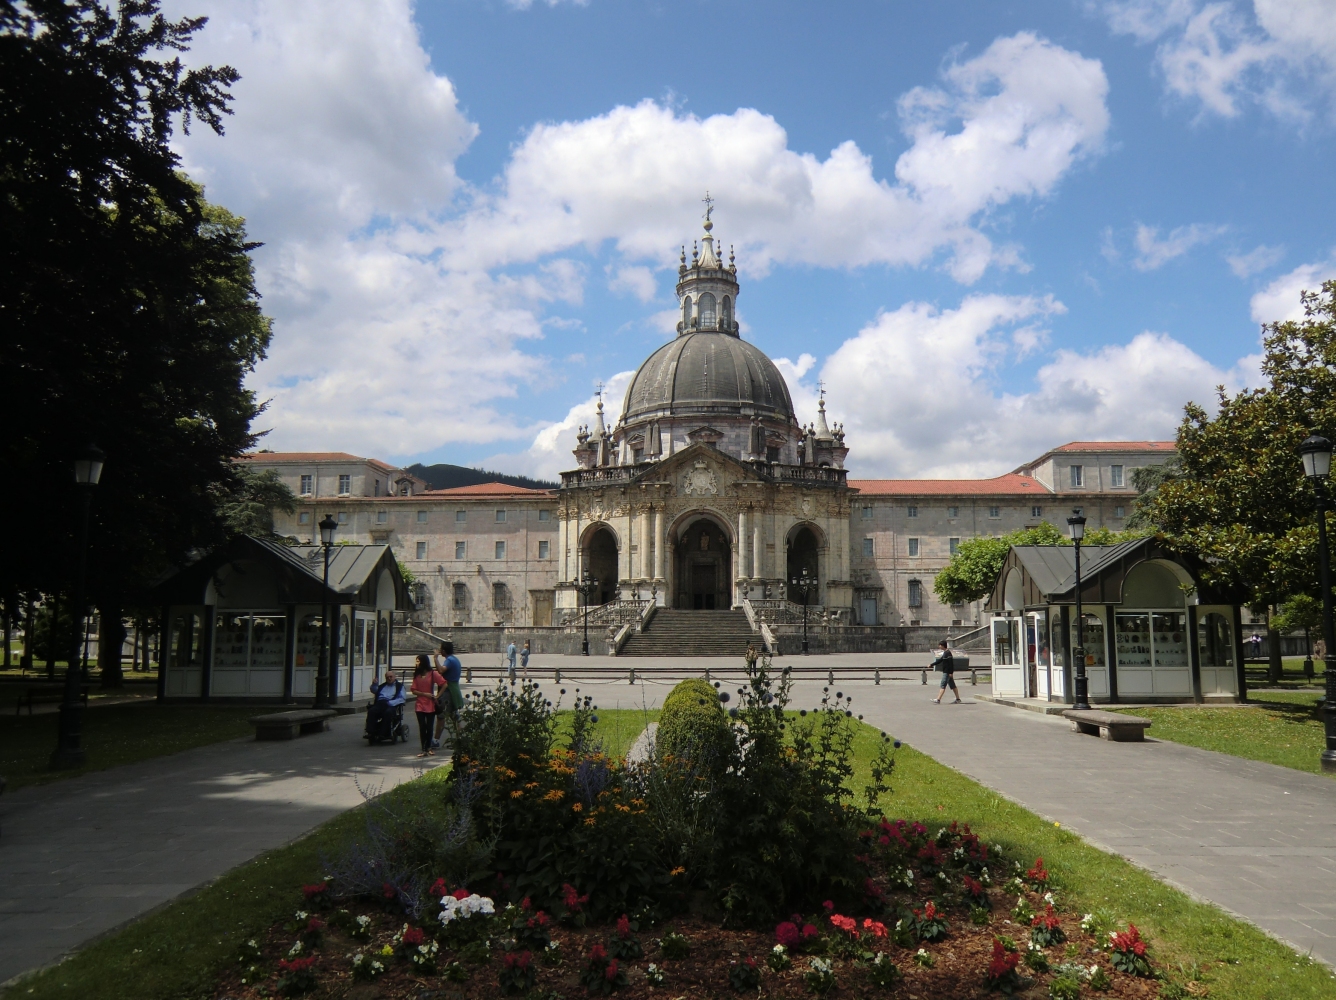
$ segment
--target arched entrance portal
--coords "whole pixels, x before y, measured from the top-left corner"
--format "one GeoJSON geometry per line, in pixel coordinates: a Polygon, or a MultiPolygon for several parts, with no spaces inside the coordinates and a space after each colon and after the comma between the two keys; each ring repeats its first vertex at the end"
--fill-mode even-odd
{"type": "MultiPolygon", "coordinates": [[[[804,568],[812,580],[819,580],[819,541],[814,531],[809,526],[800,526],[790,539],[787,554],[787,579],[791,581],[802,576],[804,568]]],[[[808,596],[808,603],[818,603],[819,598],[815,593],[808,596]]],[[[796,601],[801,600],[797,594],[790,594],[790,599],[796,601]]]]}
{"type": "Polygon", "coordinates": [[[618,581],[618,560],[617,543],[612,531],[605,527],[600,527],[589,537],[585,567],[592,577],[598,580],[598,590],[591,595],[588,601],[592,604],[605,604],[616,598],[618,581]]]}
{"type": "Polygon", "coordinates": [[[709,518],[701,517],[686,524],[680,531],[676,549],[674,576],[676,591],[675,606],[680,609],[710,610],[731,608],[732,599],[732,555],[728,533],[718,524],[709,518]]]}

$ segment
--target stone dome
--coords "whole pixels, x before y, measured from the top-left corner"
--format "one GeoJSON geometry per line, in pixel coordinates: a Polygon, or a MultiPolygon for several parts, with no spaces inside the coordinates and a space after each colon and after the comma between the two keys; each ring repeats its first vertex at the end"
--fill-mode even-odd
{"type": "Polygon", "coordinates": [[[623,420],[628,423],[650,416],[736,415],[768,417],[789,425],[797,422],[788,388],[777,367],[761,350],[731,332],[707,331],[683,333],[654,352],[638,369],[627,392],[623,420]]]}

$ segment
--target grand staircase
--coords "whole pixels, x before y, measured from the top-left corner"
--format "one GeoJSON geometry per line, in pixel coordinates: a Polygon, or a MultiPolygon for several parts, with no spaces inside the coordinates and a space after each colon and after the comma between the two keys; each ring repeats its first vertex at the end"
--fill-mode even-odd
{"type": "Polygon", "coordinates": [[[620,656],[729,656],[744,657],[748,644],[752,644],[759,650],[763,647],[760,637],[751,630],[744,611],[723,610],[704,611],[661,609],[654,614],[645,630],[630,635],[622,648],[620,656]]]}

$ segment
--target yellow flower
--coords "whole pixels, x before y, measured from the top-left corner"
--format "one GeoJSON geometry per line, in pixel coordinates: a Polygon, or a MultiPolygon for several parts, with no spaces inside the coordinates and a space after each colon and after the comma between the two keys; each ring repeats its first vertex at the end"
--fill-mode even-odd
{"type": "Polygon", "coordinates": [[[683,867],[678,867],[673,869],[670,873],[671,876],[678,876],[686,873],[686,869],[683,867]]]}
{"type": "Polygon", "coordinates": [[[573,811],[577,813],[582,811],[583,806],[581,802],[577,802],[573,804],[573,811]]]}
{"type": "Polygon", "coordinates": [[[515,790],[510,793],[512,799],[517,799],[523,797],[523,790],[515,790]]]}
{"type": "Polygon", "coordinates": [[[564,797],[564,793],[560,790],[553,790],[546,793],[542,798],[543,801],[554,802],[560,801],[564,797]]]}
{"type": "Polygon", "coordinates": [[[585,825],[592,826],[596,824],[596,819],[592,816],[584,821],[585,825]]]}
{"type": "Polygon", "coordinates": [[[528,789],[536,789],[540,786],[538,782],[529,782],[531,783],[526,783],[525,788],[528,789]]]}

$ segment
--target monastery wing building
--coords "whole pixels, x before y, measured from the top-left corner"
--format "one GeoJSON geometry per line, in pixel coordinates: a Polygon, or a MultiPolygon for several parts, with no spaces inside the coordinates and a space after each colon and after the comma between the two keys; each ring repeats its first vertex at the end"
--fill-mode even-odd
{"type": "Polygon", "coordinates": [[[971,625],[981,621],[981,605],[941,605],[931,584],[961,541],[1047,522],[1063,527],[1074,506],[1082,509],[1091,527],[1121,529],[1132,508],[1132,470],[1171,458],[1173,442],[1071,442],[1005,475],[985,480],[849,480],[843,427],[828,423],[823,399],[812,422],[801,424],[782,374],[760,349],[741,338],[735,312],[739,287],[734,259],[721,260],[708,216],[699,248],[679,262],[677,335],[640,365],[627,392],[620,418],[610,427],[600,400],[594,426],[580,428],[573,467],[555,490],[532,490],[495,483],[436,491],[387,463],[340,453],[255,453],[243,460],[276,470],[300,498],[296,513],[276,516],[276,531],[307,543],[326,512],[340,521],[340,540],[388,543],[413,575],[420,620],[434,627],[493,625],[542,627],[562,623],[580,612],[580,580],[596,581],[589,603],[646,602],[681,610],[724,610],[743,605],[778,612],[802,600],[789,583],[806,572],[817,587],[808,597],[809,612],[855,625],[971,625]]]}

